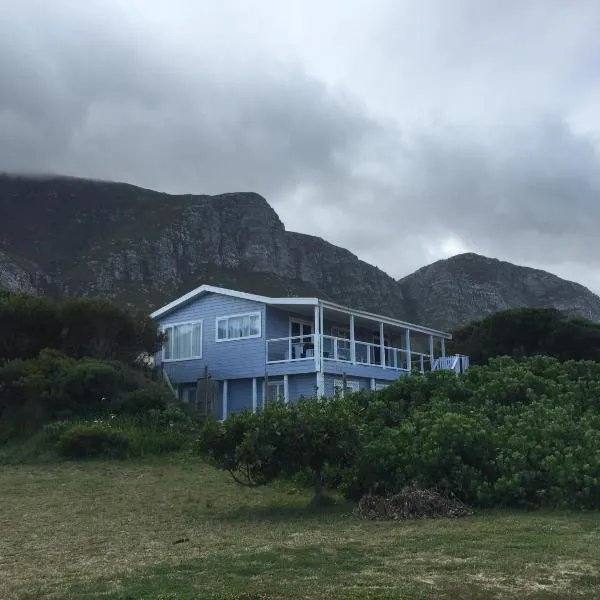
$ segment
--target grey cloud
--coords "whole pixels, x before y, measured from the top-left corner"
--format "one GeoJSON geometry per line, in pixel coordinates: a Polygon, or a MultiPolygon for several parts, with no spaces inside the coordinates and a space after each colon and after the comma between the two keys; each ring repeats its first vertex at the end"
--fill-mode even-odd
{"type": "Polygon", "coordinates": [[[320,9],[320,3],[251,3],[243,18],[236,19],[239,3],[225,0],[219,6],[176,0],[169,11],[156,1],[92,0],[85,4],[65,1],[0,2],[0,170],[33,170],[121,180],[166,191],[204,193],[250,190],[264,194],[291,229],[314,233],[344,246],[397,276],[441,256],[448,239],[469,250],[573,273],[590,281],[600,261],[600,161],[594,132],[571,124],[600,89],[592,56],[600,55],[594,23],[600,12],[597,2],[581,2],[578,11],[561,3],[531,2],[525,11],[520,3],[486,4],[472,1],[407,3],[381,0],[372,7],[355,1],[320,9]]]}

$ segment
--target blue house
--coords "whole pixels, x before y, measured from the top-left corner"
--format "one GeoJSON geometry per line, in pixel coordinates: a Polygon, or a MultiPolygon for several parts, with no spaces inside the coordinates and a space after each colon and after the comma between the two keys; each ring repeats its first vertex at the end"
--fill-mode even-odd
{"type": "Polygon", "coordinates": [[[310,396],[331,396],[339,390],[380,389],[399,377],[442,368],[463,372],[468,366],[468,356],[445,356],[445,341],[451,338],[450,334],[385,316],[354,309],[316,298],[273,298],[206,285],[202,285],[150,314],[167,338],[163,348],[154,361],[168,377],[180,397],[187,401],[195,398],[197,382],[208,374],[218,387],[217,414],[223,418],[232,412],[246,408],[257,410],[271,399],[282,398],[287,402],[310,396]]]}

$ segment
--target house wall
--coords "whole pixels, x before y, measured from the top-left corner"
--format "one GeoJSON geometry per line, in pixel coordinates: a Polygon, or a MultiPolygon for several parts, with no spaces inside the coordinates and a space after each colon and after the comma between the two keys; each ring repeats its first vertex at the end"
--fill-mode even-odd
{"type": "MultiPolygon", "coordinates": [[[[213,293],[201,297],[157,320],[159,328],[169,324],[199,320],[203,320],[202,358],[176,361],[166,361],[162,363],[171,380],[175,383],[193,382],[203,375],[205,366],[207,366],[212,377],[217,380],[253,377],[264,377],[266,356],[265,349],[265,304],[213,293]],[[231,315],[257,311],[261,313],[261,337],[242,340],[216,342],[216,318],[231,315]]],[[[158,366],[162,361],[162,352],[155,357],[158,366]]]]}
{"type": "Polygon", "coordinates": [[[307,374],[290,376],[288,379],[289,401],[292,402],[298,401],[301,397],[308,398],[313,398],[316,394],[316,373],[307,374]]]}

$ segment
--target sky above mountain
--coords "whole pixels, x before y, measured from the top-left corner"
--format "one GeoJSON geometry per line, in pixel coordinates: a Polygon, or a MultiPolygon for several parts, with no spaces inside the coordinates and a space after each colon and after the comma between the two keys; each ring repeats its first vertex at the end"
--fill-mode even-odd
{"type": "Polygon", "coordinates": [[[54,173],[117,180],[172,193],[259,192],[274,206],[288,229],[319,235],[398,277],[436,259],[466,250],[549,270],[600,291],[600,12],[599,0],[488,0],[301,0],[52,0],[0,0],[0,171],[54,173]]]}

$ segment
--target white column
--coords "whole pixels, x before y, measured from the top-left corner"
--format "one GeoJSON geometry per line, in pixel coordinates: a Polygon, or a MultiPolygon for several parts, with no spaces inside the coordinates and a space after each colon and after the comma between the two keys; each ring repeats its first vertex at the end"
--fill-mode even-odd
{"type": "Polygon", "coordinates": [[[223,383],[223,397],[222,416],[222,420],[225,420],[227,418],[228,408],[228,380],[224,380],[223,383]]]}
{"type": "Polygon", "coordinates": [[[284,403],[288,403],[289,401],[289,382],[288,375],[286,374],[283,379],[284,385],[284,403]]]}
{"type": "Polygon", "coordinates": [[[375,380],[376,379],[372,378],[370,380],[370,389],[373,391],[375,391],[376,387],[375,382],[375,380]]]}
{"type": "Polygon", "coordinates": [[[258,399],[257,394],[257,379],[253,377],[252,382],[252,409],[255,414],[257,410],[257,403],[258,399]]]}
{"type": "Polygon", "coordinates": [[[441,338],[441,356],[444,357],[445,357],[445,339],[443,338],[441,338]]]}
{"type": "Polygon", "coordinates": [[[380,336],[380,366],[381,366],[385,368],[386,364],[385,358],[385,354],[384,331],[384,326],[383,322],[380,322],[380,328],[379,326],[380,336]]]}
{"type": "Polygon", "coordinates": [[[317,395],[318,399],[319,399],[325,395],[324,378],[324,373],[319,371],[316,375],[317,395]]]}
{"type": "Polygon", "coordinates": [[[410,341],[410,330],[407,328],[405,331],[405,341],[407,361],[407,368],[410,373],[412,370],[411,352],[410,341]]]}
{"type": "Polygon", "coordinates": [[[434,340],[433,335],[429,335],[429,344],[430,364],[430,370],[433,370],[434,356],[434,340]]]}
{"type": "Polygon", "coordinates": [[[315,331],[314,340],[314,351],[315,370],[318,372],[321,368],[321,355],[322,335],[321,337],[322,329],[322,323],[321,318],[320,307],[318,304],[314,309],[314,333],[315,331]]]}
{"type": "Polygon", "coordinates": [[[351,361],[354,365],[356,363],[356,359],[355,336],[355,324],[354,315],[350,313],[350,329],[349,327],[350,335],[350,355],[351,361]]]}

